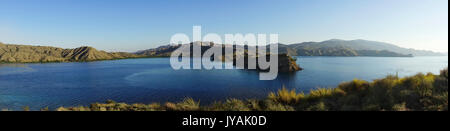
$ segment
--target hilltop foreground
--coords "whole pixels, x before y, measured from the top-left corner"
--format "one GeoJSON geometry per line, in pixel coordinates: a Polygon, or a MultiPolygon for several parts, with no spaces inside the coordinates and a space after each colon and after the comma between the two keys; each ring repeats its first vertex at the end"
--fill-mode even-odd
{"type": "MultiPolygon", "coordinates": [[[[247,100],[231,99],[221,102],[216,102],[210,105],[204,106],[200,106],[199,102],[189,98],[177,103],[168,102],[162,105],[160,103],[146,104],[135,104],[117,103],[113,101],[108,101],[105,103],[94,103],[89,106],[69,107],[59,107],[56,111],[448,111],[448,68],[441,71],[439,75],[420,73],[414,76],[402,78],[391,76],[371,82],[356,79],[352,81],[342,83],[335,88],[328,89],[324,88],[320,89],[312,90],[307,94],[299,93],[294,90],[288,90],[284,88],[275,93],[270,93],[266,99],[260,100],[251,99],[247,100]]],[[[44,111],[49,110],[46,107],[44,111]]]]}

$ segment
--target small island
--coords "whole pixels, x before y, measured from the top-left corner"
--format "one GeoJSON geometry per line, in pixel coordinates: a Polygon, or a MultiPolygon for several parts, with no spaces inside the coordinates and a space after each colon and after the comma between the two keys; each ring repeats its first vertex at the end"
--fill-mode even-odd
{"type": "MultiPolygon", "coordinates": [[[[278,57],[278,71],[281,72],[294,72],[304,70],[296,63],[296,59],[295,59],[287,54],[271,54],[266,56],[266,58],[270,60],[270,55],[277,55],[278,57]]],[[[234,57],[233,61],[233,65],[235,66],[237,65],[236,61],[237,61],[240,59],[244,59],[244,67],[241,68],[247,69],[249,68],[249,64],[247,60],[249,59],[249,57],[248,55],[244,55],[246,56],[242,58],[238,58],[234,57]]],[[[270,69],[260,69],[258,59],[260,58],[257,56],[250,56],[250,59],[252,59],[256,60],[256,65],[252,65],[257,68],[255,69],[258,71],[267,71],[270,69]]]]}

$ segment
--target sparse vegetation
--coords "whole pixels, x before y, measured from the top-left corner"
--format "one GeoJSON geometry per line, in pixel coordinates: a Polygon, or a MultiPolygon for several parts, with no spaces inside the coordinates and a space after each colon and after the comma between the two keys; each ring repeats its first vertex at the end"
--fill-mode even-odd
{"type": "Polygon", "coordinates": [[[261,100],[256,100],[252,99],[248,100],[229,99],[224,102],[216,102],[208,106],[200,106],[200,102],[191,98],[187,98],[179,103],[173,103],[169,102],[161,106],[159,103],[149,104],[133,104],[117,103],[113,101],[108,101],[104,104],[97,103],[93,104],[89,107],[71,107],[67,108],[61,107],[56,110],[61,111],[448,111],[448,68],[441,71],[440,75],[428,74],[424,74],[420,73],[413,76],[403,78],[399,78],[395,76],[390,76],[370,82],[356,79],[352,81],[340,84],[337,88],[327,89],[323,88],[312,90],[307,94],[297,92],[283,87],[278,92],[269,94],[267,99],[261,100]]]}
{"type": "Polygon", "coordinates": [[[121,52],[111,52],[113,53],[102,51],[96,50],[95,48],[89,47],[81,47],[73,49],[65,49],[53,47],[43,46],[16,45],[0,43],[0,63],[41,63],[64,62],[85,62],[106,60],[110,60],[130,58],[134,58],[145,57],[134,54],[121,52]]]}

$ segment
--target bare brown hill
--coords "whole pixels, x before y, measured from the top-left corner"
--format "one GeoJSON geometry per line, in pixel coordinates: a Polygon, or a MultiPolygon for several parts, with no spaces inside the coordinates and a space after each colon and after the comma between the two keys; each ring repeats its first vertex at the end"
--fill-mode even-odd
{"type": "Polygon", "coordinates": [[[44,46],[17,45],[7,44],[0,43],[0,62],[7,63],[23,63],[46,62],[73,62],[90,61],[107,60],[129,58],[134,58],[140,56],[134,54],[121,52],[117,52],[111,53],[103,51],[96,50],[95,48],[84,46],[86,47],[81,47],[73,49],[66,49],[54,47],[44,46]]]}

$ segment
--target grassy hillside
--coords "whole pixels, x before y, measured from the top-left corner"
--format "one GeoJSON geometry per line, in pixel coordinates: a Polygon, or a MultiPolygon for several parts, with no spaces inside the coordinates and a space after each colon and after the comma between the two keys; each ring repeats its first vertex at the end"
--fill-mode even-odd
{"type": "Polygon", "coordinates": [[[119,103],[112,101],[108,101],[105,103],[94,103],[87,107],[83,106],[77,107],[60,107],[56,111],[448,111],[448,68],[441,71],[440,75],[428,74],[419,74],[412,76],[403,78],[399,78],[395,76],[390,76],[370,82],[356,79],[352,81],[341,83],[337,88],[329,89],[324,88],[312,90],[307,94],[284,88],[275,93],[270,93],[266,99],[262,100],[249,99],[249,100],[230,99],[220,102],[216,102],[207,106],[200,106],[200,102],[194,100],[189,98],[177,103],[168,102],[162,105],[160,103],[146,104],[133,104],[119,103]]]}

